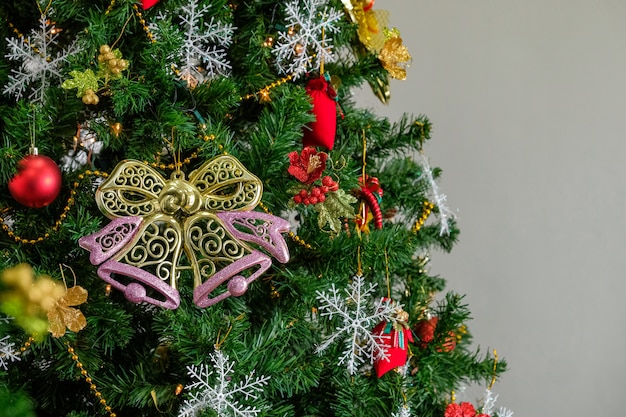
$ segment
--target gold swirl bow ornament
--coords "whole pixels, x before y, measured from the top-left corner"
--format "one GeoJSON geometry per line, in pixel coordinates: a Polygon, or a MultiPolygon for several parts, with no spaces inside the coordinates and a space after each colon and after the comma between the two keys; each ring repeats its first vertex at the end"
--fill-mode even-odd
{"type": "Polygon", "coordinates": [[[273,262],[267,253],[283,263],[289,260],[289,252],[282,234],[290,229],[287,220],[264,213],[252,211],[261,200],[263,183],[232,156],[224,155],[208,161],[190,174],[187,180],[181,171],[174,171],[169,180],[145,163],[133,160],[121,161],[96,191],[96,202],[102,213],[113,220],[100,231],[79,239],[79,245],[89,251],[91,264],[98,265],[98,276],[117,290],[122,291],[128,300],[135,303],[146,302],[169,309],[176,309],[181,302],[177,287],[182,271],[189,270],[193,278],[195,304],[203,309],[230,296],[240,296],[246,292],[248,285],[269,268],[273,262]],[[215,289],[218,294],[210,298],[215,289]],[[218,289],[225,282],[225,288],[218,289]]]}

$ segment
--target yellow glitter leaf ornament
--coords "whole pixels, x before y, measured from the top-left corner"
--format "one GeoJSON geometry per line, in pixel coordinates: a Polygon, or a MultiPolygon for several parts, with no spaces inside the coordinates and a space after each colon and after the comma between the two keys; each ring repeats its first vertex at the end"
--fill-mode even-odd
{"type": "Polygon", "coordinates": [[[388,37],[379,55],[379,59],[384,67],[389,73],[391,77],[400,80],[405,80],[407,76],[406,68],[408,63],[412,59],[407,47],[403,45],[403,42],[398,30],[394,28],[394,30],[387,31],[388,37]]]}
{"type": "Polygon", "coordinates": [[[68,90],[76,87],[77,91],[76,97],[81,98],[86,94],[88,90],[97,91],[99,87],[99,79],[96,75],[90,68],[82,72],[74,70],[68,74],[73,77],[67,80],[62,83],[61,87],[68,90]]]}
{"type": "Polygon", "coordinates": [[[64,335],[67,329],[73,332],[77,332],[83,329],[87,324],[86,319],[81,311],[73,307],[87,302],[88,293],[85,289],[79,286],[75,286],[68,289],[65,294],[58,299],[53,307],[49,309],[47,314],[48,320],[48,329],[52,334],[53,337],[58,338],[64,335]]]}

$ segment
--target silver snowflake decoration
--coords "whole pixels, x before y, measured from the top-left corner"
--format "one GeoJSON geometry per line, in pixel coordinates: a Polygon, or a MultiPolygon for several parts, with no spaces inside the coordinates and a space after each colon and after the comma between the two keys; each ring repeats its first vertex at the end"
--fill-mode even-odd
{"type": "Polygon", "coordinates": [[[21,61],[19,68],[11,70],[8,81],[3,90],[4,94],[12,95],[19,99],[23,97],[28,87],[32,88],[27,98],[33,102],[40,103],[44,102],[46,89],[51,85],[51,79],[61,79],[60,69],[62,64],[67,61],[68,56],[78,51],[75,42],[66,49],[56,48],[59,31],[44,13],[39,20],[39,30],[33,30],[28,38],[7,38],[8,53],[4,57],[12,61],[21,61]]]}
{"type": "Polygon", "coordinates": [[[402,404],[398,409],[392,416],[393,417],[411,417],[411,414],[410,409],[406,404],[402,404]]]}
{"type": "Polygon", "coordinates": [[[504,407],[500,407],[496,415],[498,417],[513,417],[513,411],[508,409],[504,407]]]}
{"type": "Polygon", "coordinates": [[[447,196],[440,191],[432,172],[433,171],[424,153],[420,153],[422,161],[422,166],[425,176],[430,188],[430,193],[438,209],[438,215],[440,219],[440,234],[441,236],[450,234],[450,221],[456,218],[455,213],[447,206],[447,196]]]}
{"type": "Polygon", "coordinates": [[[345,349],[340,357],[339,364],[345,364],[350,374],[355,374],[359,366],[365,363],[365,356],[371,364],[376,359],[387,360],[387,352],[384,344],[386,337],[372,334],[372,327],[382,321],[393,321],[396,309],[402,306],[393,305],[390,300],[381,299],[371,308],[370,299],[376,287],[373,283],[366,284],[363,276],[356,274],[345,291],[339,291],[333,284],[328,292],[317,291],[317,298],[321,304],[318,309],[322,317],[327,316],[331,319],[337,317],[341,319],[341,323],[332,335],[326,337],[324,342],[317,347],[316,352],[321,353],[338,339],[344,339],[345,349]]]}
{"type": "Polygon", "coordinates": [[[494,415],[498,417],[513,417],[513,411],[509,410],[504,407],[500,407],[497,413],[493,414],[496,404],[498,398],[498,394],[494,395],[491,389],[487,388],[483,397],[482,402],[483,404],[480,412],[489,415],[494,415]]]}
{"type": "Polygon", "coordinates": [[[285,25],[289,31],[279,33],[272,52],[276,57],[276,64],[280,72],[284,74],[290,74],[297,78],[307,72],[312,68],[316,69],[320,67],[323,62],[332,62],[336,59],[332,52],[332,38],[329,36],[338,30],[335,24],[343,17],[343,13],[325,5],[326,1],[322,0],[293,0],[285,5],[286,18],[285,25]]]}
{"type": "Polygon", "coordinates": [[[20,361],[19,352],[14,349],[14,343],[8,343],[9,337],[10,336],[6,336],[0,339],[0,368],[7,370],[8,368],[7,364],[10,362],[20,361]]]}
{"type": "Polygon", "coordinates": [[[262,391],[270,377],[263,376],[256,379],[253,374],[248,375],[238,384],[232,383],[231,376],[235,364],[229,361],[229,357],[219,350],[210,355],[213,367],[205,364],[188,366],[188,373],[194,382],[188,386],[192,392],[189,399],[185,400],[181,408],[179,417],[188,417],[195,416],[204,409],[211,408],[221,417],[256,417],[262,410],[256,407],[239,404],[240,399],[258,399],[258,393],[262,391]],[[211,384],[212,379],[215,383],[211,384]]]}
{"type": "MultiPolygon", "coordinates": [[[[207,21],[207,14],[211,8],[211,4],[200,6],[197,0],[191,0],[178,9],[178,18],[176,23],[169,22],[168,27],[173,28],[182,41],[182,46],[175,55],[169,57],[178,71],[178,76],[185,81],[192,87],[206,80],[211,79],[219,75],[228,75],[232,68],[229,61],[226,50],[232,43],[234,28],[232,24],[223,22],[212,17],[207,21]]],[[[150,26],[157,36],[163,31],[163,26],[152,24],[150,26]]],[[[161,14],[157,18],[162,21],[168,21],[167,17],[161,14]]]]}

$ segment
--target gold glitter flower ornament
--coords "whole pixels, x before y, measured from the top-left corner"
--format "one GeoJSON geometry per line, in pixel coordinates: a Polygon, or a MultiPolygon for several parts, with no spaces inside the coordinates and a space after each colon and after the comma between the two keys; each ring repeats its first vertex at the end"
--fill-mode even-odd
{"type": "Polygon", "coordinates": [[[391,77],[400,80],[405,80],[407,76],[406,67],[407,69],[407,63],[411,61],[411,56],[408,51],[408,49],[404,44],[397,29],[393,29],[391,30],[387,30],[386,40],[382,49],[379,54],[379,59],[384,67],[389,73],[391,77]]]}
{"type": "Polygon", "coordinates": [[[68,289],[64,295],[57,299],[54,305],[47,311],[48,323],[48,329],[52,334],[53,337],[57,338],[63,336],[68,328],[71,332],[77,332],[83,329],[87,324],[86,319],[81,311],[72,307],[85,303],[87,300],[88,294],[86,290],[79,286],[75,286],[68,289]]]}
{"type": "Polygon", "coordinates": [[[6,287],[0,294],[0,311],[15,318],[17,324],[37,339],[42,339],[47,329],[56,338],[63,336],[67,329],[77,332],[86,326],[86,320],[83,314],[77,309],[71,307],[79,305],[87,301],[87,290],[77,285],[68,289],[47,275],[36,276],[32,266],[25,264],[21,264],[5,270],[0,274],[0,282],[6,287]]]}

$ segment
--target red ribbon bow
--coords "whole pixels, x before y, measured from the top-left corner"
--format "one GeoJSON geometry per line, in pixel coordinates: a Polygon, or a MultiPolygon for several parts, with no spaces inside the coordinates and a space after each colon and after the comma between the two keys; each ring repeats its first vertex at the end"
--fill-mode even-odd
{"type": "Polygon", "coordinates": [[[371,210],[376,229],[381,229],[383,218],[380,206],[382,199],[383,191],[377,178],[366,176],[364,182],[362,177],[359,178],[359,182],[361,186],[359,193],[366,203],[365,211],[362,221],[366,223],[367,221],[367,210],[371,210]]]}

